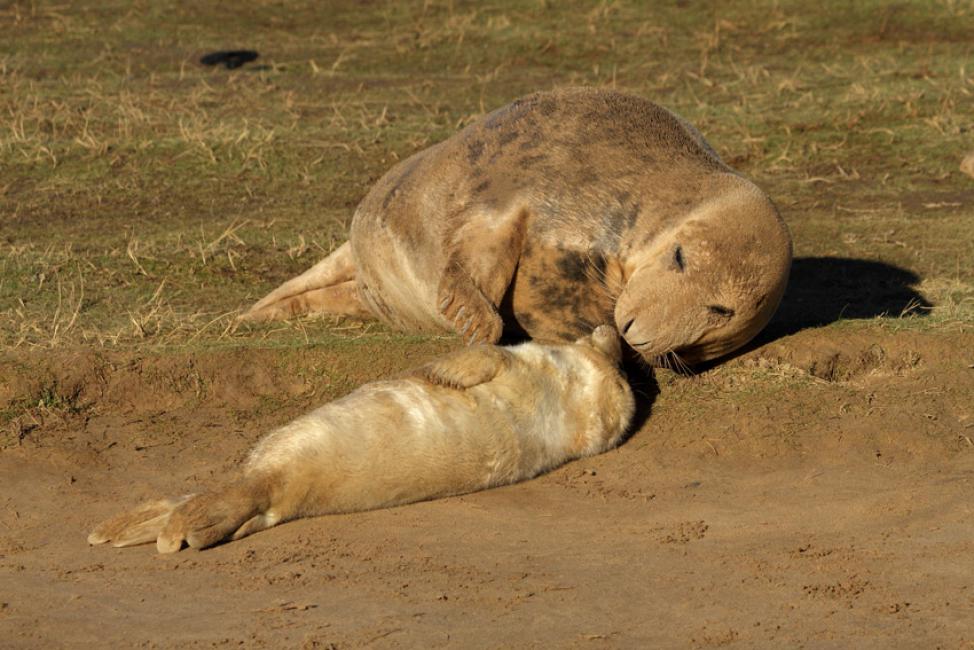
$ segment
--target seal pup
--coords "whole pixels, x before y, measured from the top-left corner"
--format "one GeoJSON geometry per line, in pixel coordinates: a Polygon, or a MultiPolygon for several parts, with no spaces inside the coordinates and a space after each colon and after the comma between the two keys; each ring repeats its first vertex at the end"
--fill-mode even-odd
{"type": "Polygon", "coordinates": [[[127,546],[155,541],[159,553],[177,552],[185,544],[199,549],[256,532],[288,520],[311,515],[369,510],[484,489],[529,479],[568,461],[602,452],[619,443],[634,414],[634,397],[620,368],[621,346],[617,330],[605,324],[573,344],[556,346],[527,343],[512,347],[476,345],[434,361],[398,379],[370,383],[270,433],[257,444],[234,480],[227,487],[204,493],[151,502],[99,524],[89,536],[88,543],[127,546]]]}
{"type": "Polygon", "coordinates": [[[770,320],[784,292],[791,261],[791,236],[773,204],[760,189],[725,165],[700,133],[683,119],[646,99],[606,89],[577,88],[535,93],[493,112],[447,139],[397,164],[375,184],[353,215],[348,241],[306,272],[275,289],[240,317],[246,320],[282,319],[309,312],[377,318],[398,329],[457,332],[468,341],[497,342],[503,332],[543,341],[572,341],[602,322],[614,322],[628,343],[652,364],[673,355],[691,364],[717,358],[745,345],[770,320]]]}

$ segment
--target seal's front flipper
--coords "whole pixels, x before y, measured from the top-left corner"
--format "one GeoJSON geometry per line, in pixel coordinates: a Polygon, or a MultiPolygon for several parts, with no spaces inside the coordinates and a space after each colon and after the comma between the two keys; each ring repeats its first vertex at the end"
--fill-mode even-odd
{"type": "Polygon", "coordinates": [[[307,313],[322,313],[358,317],[370,317],[371,313],[359,300],[355,279],[356,271],[349,242],[347,242],[341,246],[306,272],[286,282],[256,303],[246,312],[240,316],[239,320],[283,320],[307,313]]]}
{"type": "Polygon", "coordinates": [[[447,244],[449,255],[438,289],[437,308],[453,325],[455,331],[469,344],[481,342],[492,343],[499,341],[503,330],[503,322],[498,312],[498,307],[512,280],[521,254],[526,229],[527,213],[523,210],[516,210],[498,218],[496,214],[485,214],[480,218],[471,218],[458,230],[447,244]]]}
{"type": "Polygon", "coordinates": [[[491,300],[480,290],[462,267],[455,263],[449,265],[441,279],[438,291],[439,310],[453,325],[454,330],[469,344],[481,342],[492,343],[499,341],[503,330],[503,322],[497,310],[496,302],[491,300]]]}
{"type": "Polygon", "coordinates": [[[478,345],[461,350],[431,362],[410,373],[432,384],[459,389],[467,389],[490,381],[511,364],[509,353],[498,347],[478,345]]]}

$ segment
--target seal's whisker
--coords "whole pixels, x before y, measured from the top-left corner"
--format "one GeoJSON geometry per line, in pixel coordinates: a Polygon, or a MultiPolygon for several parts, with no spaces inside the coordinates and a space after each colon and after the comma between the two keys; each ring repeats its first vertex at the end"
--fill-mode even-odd
{"type": "Polygon", "coordinates": [[[609,285],[604,268],[605,261],[602,257],[602,264],[598,263],[593,253],[590,251],[586,253],[586,261],[583,272],[586,278],[590,281],[592,286],[599,294],[610,302],[614,302],[618,295],[609,285]]]}
{"type": "Polygon", "coordinates": [[[689,376],[695,376],[696,374],[690,366],[676,351],[671,351],[671,355],[678,372],[681,374],[689,376]]]}
{"type": "Polygon", "coordinates": [[[673,369],[672,360],[670,355],[671,351],[667,350],[661,354],[657,357],[662,367],[668,370],[672,371],[673,369]]]}
{"type": "Polygon", "coordinates": [[[648,360],[640,354],[637,354],[635,359],[639,366],[641,370],[650,371],[654,368],[652,362],[648,360]]]}

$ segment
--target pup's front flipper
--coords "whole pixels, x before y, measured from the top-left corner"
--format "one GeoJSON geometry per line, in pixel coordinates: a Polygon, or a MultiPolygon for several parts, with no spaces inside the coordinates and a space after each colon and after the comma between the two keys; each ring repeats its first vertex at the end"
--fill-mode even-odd
{"type": "Polygon", "coordinates": [[[458,351],[429,363],[415,370],[413,374],[432,384],[459,389],[466,389],[491,381],[510,364],[510,354],[501,348],[483,345],[477,345],[458,351]]]}
{"type": "Polygon", "coordinates": [[[87,539],[88,543],[94,545],[110,542],[116,547],[124,547],[148,543],[156,540],[176,508],[190,499],[195,495],[187,495],[180,497],[147,502],[132,510],[111,518],[99,524],[89,535],[87,539]]]}

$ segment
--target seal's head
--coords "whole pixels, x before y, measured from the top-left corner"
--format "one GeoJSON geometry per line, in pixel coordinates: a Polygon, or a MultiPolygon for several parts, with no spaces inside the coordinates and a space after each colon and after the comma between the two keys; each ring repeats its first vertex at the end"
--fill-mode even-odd
{"type": "Polygon", "coordinates": [[[785,289],[791,262],[791,241],[786,227],[772,204],[755,186],[735,176],[731,188],[717,194],[715,198],[700,205],[654,240],[652,244],[623,262],[624,287],[616,303],[614,317],[618,328],[629,345],[655,366],[675,363],[695,364],[721,357],[746,344],[767,324],[778,306],[785,289]]]}

